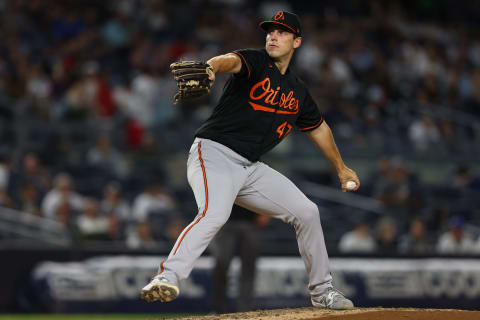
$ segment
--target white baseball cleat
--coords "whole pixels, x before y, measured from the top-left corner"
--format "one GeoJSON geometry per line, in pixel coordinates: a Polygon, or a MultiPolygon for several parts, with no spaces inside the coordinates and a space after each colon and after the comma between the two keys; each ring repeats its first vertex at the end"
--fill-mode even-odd
{"type": "Polygon", "coordinates": [[[348,299],[339,291],[333,288],[329,288],[321,294],[311,297],[311,302],[314,307],[331,309],[338,310],[344,310],[353,309],[354,305],[352,301],[348,299]]]}
{"type": "Polygon", "coordinates": [[[179,290],[178,286],[170,282],[165,278],[161,276],[157,275],[142,289],[141,294],[141,298],[148,302],[152,302],[158,300],[162,302],[169,302],[175,299],[179,294],[179,290]]]}

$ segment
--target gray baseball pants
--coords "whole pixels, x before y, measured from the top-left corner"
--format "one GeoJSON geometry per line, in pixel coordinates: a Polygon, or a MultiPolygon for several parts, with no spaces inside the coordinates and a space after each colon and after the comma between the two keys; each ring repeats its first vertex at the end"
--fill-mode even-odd
{"type": "Polygon", "coordinates": [[[215,235],[227,221],[234,203],[257,213],[277,218],[294,226],[300,253],[309,276],[308,288],[311,295],[316,295],[331,287],[332,278],[330,273],[328,257],[321,225],[318,207],[310,200],[287,178],[262,162],[251,162],[224,145],[208,139],[196,138],[190,150],[187,165],[187,175],[189,183],[193,190],[199,211],[197,216],[181,233],[167,259],[161,262],[159,272],[174,284],[189,276],[196,260],[205,250],[215,235]]]}

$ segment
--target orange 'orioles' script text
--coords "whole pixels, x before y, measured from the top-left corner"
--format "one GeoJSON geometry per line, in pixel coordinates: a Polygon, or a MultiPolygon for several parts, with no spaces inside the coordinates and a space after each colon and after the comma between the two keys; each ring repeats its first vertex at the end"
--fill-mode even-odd
{"type": "Polygon", "coordinates": [[[280,87],[278,86],[275,90],[271,88],[271,84],[270,80],[267,76],[265,79],[255,84],[250,91],[250,99],[255,100],[262,100],[268,105],[274,106],[278,105],[279,108],[284,110],[276,110],[275,108],[264,106],[254,103],[250,101],[249,104],[257,111],[275,112],[281,114],[294,114],[298,113],[299,109],[299,100],[294,97],[294,92],[290,91],[286,96],[283,92],[279,94],[280,87]]]}

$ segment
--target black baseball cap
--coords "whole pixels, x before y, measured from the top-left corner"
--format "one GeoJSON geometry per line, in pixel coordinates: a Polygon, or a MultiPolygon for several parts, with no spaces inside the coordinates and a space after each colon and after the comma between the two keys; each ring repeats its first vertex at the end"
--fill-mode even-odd
{"type": "Polygon", "coordinates": [[[270,26],[275,25],[287,31],[292,33],[297,36],[301,36],[301,26],[299,17],[296,14],[285,11],[279,11],[274,14],[270,20],[262,21],[259,25],[263,30],[267,31],[270,26]]]}

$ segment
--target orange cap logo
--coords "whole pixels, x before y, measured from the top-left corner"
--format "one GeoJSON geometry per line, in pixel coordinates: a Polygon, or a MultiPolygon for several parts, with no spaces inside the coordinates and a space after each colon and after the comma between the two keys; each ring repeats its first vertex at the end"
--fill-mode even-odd
{"type": "Polygon", "coordinates": [[[283,11],[280,11],[275,14],[273,19],[276,20],[284,20],[284,15],[283,11]]]}

